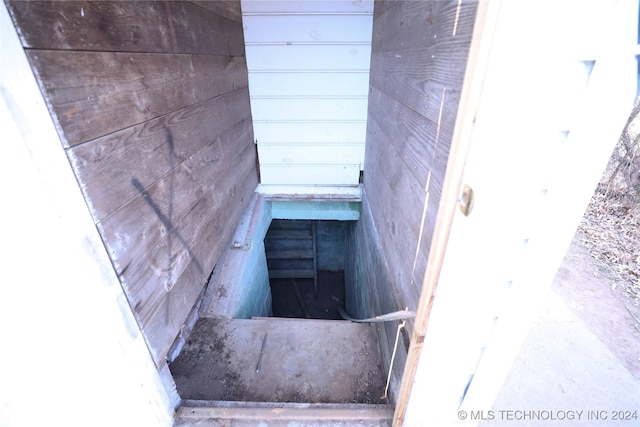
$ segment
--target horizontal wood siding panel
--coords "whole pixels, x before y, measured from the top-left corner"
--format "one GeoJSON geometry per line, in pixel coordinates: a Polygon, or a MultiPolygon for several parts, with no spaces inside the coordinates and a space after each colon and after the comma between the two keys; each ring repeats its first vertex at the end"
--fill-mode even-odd
{"type": "Polygon", "coordinates": [[[458,13],[458,1],[433,1],[429,2],[408,2],[403,6],[400,2],[396,2],[383,14],[375,19],[378,32],[372,55],[371,76],[371,85],[401,101],[419,113],[435,121],[440,120],[440,125],[452,129],[455,121],[455,112],[459,99],[460,88],[449,84],[457,79],[461,70],[466,66],[468,42],[471,36],[473,19],[475,15],[475,5],[469,3],[462,6],[458,13]],[[441,94],[443,90],[447,90],[445,114],[439,115],[441,94]],[[453,37],[453,28],[456,21],[456,35],[453,37]]]}
{"type": "MultiPolygon", "coordinates": [[[[250,134],[246,122],[240,122],[217,139],[174,168],[167,174],[147,188],[142,187],[133,173],[130,183],[138,192],[137,196],[99,223],[99,227],[103,229],[109,243],[110,249],[117,261],[118,271],[131,277],[142,266],[154,263],[152,253],[160,249],[157,245],[185,217],[189,215],[198,204],[203,203],[212,208],[218,205],[213,192],[215,182],[222,182],[230,176],[235,177],[233,162],[243,161],[239,156],[248,155],[252,147],[246,142],[250,134]],[[234,143],[237,137],[245,142],[241,149],[235,148],[225,155],[222,144],[234,143]]],[[[134,287],[142,283],[139,279],[134,281],[134,287]]]]}
{"type": "Polygon", "coordinates": [[[418,269],[426,265],[426,254],[418,251],[418,244],[426,193],[413,178],[403,173],[406,166],[390,146],[378,147],[379,157],[372,161],[366,158],[365,163],[364,182],[373,176],[369,182],[375,181],[375,188],[368,187],[367,195],[378,231],[393,282],[398,288],[395,292],[404,308],[416,309],[421,282],[416,283],[413,279],[418,269]]]}
{"type": "Polygon", "coordinates": [[[259,138],[259,143],[292,143],[296,142],[319,143],[360,143],[364,144],[366,136],[366,121],[345,122],[313,122],[303,123],[289,122],[285,123],[263,122],[254,122],[254,130],[257,138],[259,138]]]}
{"type": "MultiPolygon", "coordinates": [[[[455,112],[460,96],[460,88],[453,87],[446,82],[455,78],[457,69],[464,69],[466,61],[445,58],[440,60],[429,59],[431,54],[426,55],[418,51],[405,51],[398,57],[394,53],[385,52],[372,56],[371,85],[386,93],[415,111],[435,122],[440,121],[440,126],[452,129],[456,116],[455,112]],[[440,104],[443,91],[447,91],[445,113],[440,115],[440,104]]],[[[462,54],[456,54],[455,58],[460,58],[462,54]]]]}
{"type": "MultiPolygon", "coordinates": [[[[386,13],[389,8],[398,3],[397,0],[376,0],[374,9],[373,14],[374,21],[380,16],[385,13],[386,13]]],[[[383,31],[383,29],[377,29],[377,31],[383,31]]]]}
{"type": "Polygon", "coordinates": [[[371,42],[372,22],[371,17],[366,15],[358,16],[349,15],[333,16],[329,19],[324,15],[299,15],[295,16],[271,15],[264,16],[254,15],[245,17],[243,21],[245,28],[245,41],[247,45],[263,42],[268,39],[270,43],[363,43],[367,44],[371,42]]]}
{"type": "Polygon", "coordinates": [[[243,57],[203,56],[181,55],[30,50],[28,55],[53,109],[62,138],[71,146],[177,110],[247,85],[246,65],[243,57]]]}
{"type": "MultiPolygon", "coordinates": [[[[416,308],[418,301],[436,219],[457,111],[474,21],[476,3],[448,1],[400,2],[377,2],[374,15],[369,104],[364,175],[365,192],[382,247],[382,253],[386,262],[400,307],[416,308]]],[[[374,305],[381,306],[381,302],[374,297],[374,305]]]]}
{"type": "MultiPolygon", "coordinates": [[[[407,165],[413,165],[412,169],[407,172],[413,175],[420,185],[424,186],[427,181],[431,165],[430,159],[434,158],[434,151],[435,143],[438,132],[437,123],[430,120],[410,109],[401,103],[381,92],[376,88],[372,86],[370,96],[368,124],[371,134],[368,140],[376,144],[388,144],[393,145],[395,150],[407,165]]],[[[375,151],[371,153],[377,153],[378,146],[375,151]]]]}
{"type": "Polygon", "coordinates": [[[78,2],[8,2],[27,54],[92,215],[155,362],[160,366],[192,309],[258,183],[257,158],[252,126],[244,43],[239,1],[193,2],[176,1],[78,2]]]}
{"type": "Polygon", "coordinates": [[[192,4],[183,2],[149,2],[127,1],[106,2],[72,1],[30,1],[24,2],[14,1],[9,4],[16,20],[25,29],[21,33],[23,45],[28,48],[45,49],[133,52],[179,53],[225,55],[244,55],[244,41],[236,35],[242,31],[240,22],[236,22],[192,4]],[[39,23],[32,26],[26,25],[28,21],[39,23]]]}
{"type": "Polygon", "coordinates": [[[168,296],[166,288],[174,288],[185,274],[193,285],[203,285],[235,226],[236,212],[257,185],[257,175],[255,171],[255,151],[250,139],[250,123],[241,122],[220,137],[220,142],[215,142],[198,153],[99,224],[100,228],[106,237],[108,247],[133,308],[145,330],[163,330],[164,325],[151,323],[154,314],[168,296]],[[238,139],[245,141],[244,147],[238,150],[237,143],[238,139]],[[246,184],[250,189],[241,186],[250,177],[252,182],[246,184]],[[223,145],[236,145],[231,149],[224,150],[223,145]]]}
{"type": "Polygon", "coordinates": [[[202,8],[186,2],[170,2],[173,22],[172,30],[176,35],[176,49],[177,53],[218,55],[243,56],[245,47],[241,23],[215,13],[202,12],[202,8]]]}
{"type": "MultiPolygon", "coordinates": [[[[194,211],[190,223],[195,231],[193,235],[197,236],[193,248],[194,252],[201,258],[203,265],[212,265],[219,260],[221,253],[217,246],[223,246],[230,239],[239,218],[256,188],[257,178],[255,171],[246,168],[243,181],[224,184],[219,182],[220,188],[213,197],[220,200],[218,205],[213,209],[203,209],[199,211],[194,211]],[[210,242],[216,242],[213,248],[210,242]]],[[[203,276],[200,269],[196,263],[191,262],[180,277],[176,280],[176,284],[171,292],[164,293],[145,325],[149,341],[154,343],[153,357],[157,360],[163,360],[174,339],[179,333],[184,321],[184,313],[193,307],[202,289],[206,285],[208,276],[203,276]]],[[[153,299],[149,299],[148,309],[153,309],[153,299]]],[[[253,164],[248,167],[253,168],[253,164]]]]}
{"type": "Polygon", "coordinates": [[[343,96],[367,96],[369,85],[369,76],[368,72],[343,73],[329,72],[316,73],[308,72],[282,72],[278,73],[249,73],[249,81],[252,88],[251,96],[256,97],[313,97],[332,96],[336,97],[343,96]]]}
{"type": "Polygon", "coordinates": [[[214,12],[219,15],[240,23],[242,22],[241,2],[238,0],[192,0],[188,1],[203,8],[214,12]]]}
{"type": "MultiPolygon", "coordinates": [[[[355,227],[353,245],[350,249],[356,258],[353,268],[357,270],[349,275],[354,279],[354,285],[361,289],[347,289],[346,299],[347,309],[352,316],[363,318],[372,317],[381,313],[388,313],[396,310],[400,307],[404,308],[397,294],[399,287],[385,259],[381,237],[378,233],[373,218],[372,208],[369,202],[367,193],[363,190],[362,197],[362,212],[359,220],[355,227]]],[[[390,367],[395,341],[397,325],[392,322],[382,324],[378,331],[378,337],[383,363],[390,367]]],[[[400,342],[393,367],[390,385],[390,396],[394,397],[401,378],[405,360],[408,340],[403,332],[403,338],[400,342]]],[[[347,268],[344,274],[349,274],[347,268]]]]}
{"type": "MultiPolygon", "coordinates": [[[[387,52],[399,52],[408,48],[412,49],[419,48],[431,50],[439,45],[444,39],[446,43],[453,43],[456,37],[470,37],[473,22],[475,14],[475,7],[474,2],[467,2],[458,9],[459,4],[458,0],[439,0],[437,1],[415,1],[401,2],[395,1],[381,2],[388,7],[380,9],[381,13],[374,16],[375,33],[376,41],[373,47],[374,53],[387,52]],[[457,34],[453,37],[454,26],[457,34]]],[[[450,54],[440,49],[436,49],[441,53],[450,54]]]]}
{"type": "MultiPolygon", "coordinates": [[[[68,154],[82,183],[87,200],[97,221],[101,220],[140,193],[137,189],[130,184],[133,175],[144,188],[150,185],[205,146],[218,139],[220,130],[227,129],[240,120],[251,121],[248,110],[249,97],[247,89],[243,88],[197,104],[74,147],[68,150],[68,154]]],[[[240,145],[246,141],[237,141],[240,145]]]]}
{"type": "Polygon", "coordinates": [[[254,120],[259,121],[356,121],[366,116],[368,102],[366,98],[352,99],[347,98],[339,99],[328,99],[324,98],[306,99],[284,98],[276,99],[253,98],[251,104],[251,108],[254,120]]]}
{"type": "Polygon", "coordinates": [[[246,49],[248,66],[250,71],[309,71],[324,70],[328,71],[349,70],[365,71],[369,70],[371,51],[370,46],[362,45],[282,45],[264,46],[248,45],[246,49]]]}

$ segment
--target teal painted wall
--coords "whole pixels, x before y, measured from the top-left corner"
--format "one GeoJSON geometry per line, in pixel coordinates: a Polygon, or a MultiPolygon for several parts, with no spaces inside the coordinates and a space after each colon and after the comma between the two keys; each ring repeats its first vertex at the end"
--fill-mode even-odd
{"type": "Polygon", "coordinates": [[[246,210],[237,226],[232,238],[228,243],[225,252],[219,259],[207,289],[200,312],[204,315],[225,318],[250,318],[256,316],[262,317],[271,316],[272,312],[271,303],[271,295],[264,243],[264,237],[271,222],[271,204],[260,196],[256,195],[246,210]]]}
{"type": "Polygon", "coordinates": [[[317,264],[318,270],[340,271],[345,270],[346,260],[346,255],[347,235],[354,221],[317,221],[316,226],[317,264]]]}
{"type": "Polygon", "coordinates": [[[240,293],[242,297],[238,302],[234,318],[268,317],[272,315],[272,304],[264,242],[260,241],[255,244],[251,249],[240,279],[238,282],[240,287],[240,293]]]}

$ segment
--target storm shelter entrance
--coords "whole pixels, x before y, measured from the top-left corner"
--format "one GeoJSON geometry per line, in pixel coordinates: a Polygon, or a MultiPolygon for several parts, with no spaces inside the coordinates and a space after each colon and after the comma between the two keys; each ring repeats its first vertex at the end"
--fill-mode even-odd
{"type": "Polygon", "coordinates": [[[357,294],[366,288],[348,280],[357,264],[355,231],[360,207],[359,202],[283,202],[257,197],[239,224],[226,252],[221,258],[210,280],[194,321],[194,326],[170,363],[170,370],[181,398],[188,401],[227,402],[268,402],[274,404],[301,403],[357,405],[388,405],[385,386],[386,376],[378,341],[378,324],[342,320],[349,310],[348,300],[362,300],[357,294]]]}
{"type": "Polygon", "coordinates": [[[273,317],[341,320],[338,306],[343,306],[345,299],[345,268],[347,257],[347,239],[353,227],[353,221],[310,220],[299,219],[297,220],[273,220],[265,237],[265,247],[272,300],[273,317]]]}

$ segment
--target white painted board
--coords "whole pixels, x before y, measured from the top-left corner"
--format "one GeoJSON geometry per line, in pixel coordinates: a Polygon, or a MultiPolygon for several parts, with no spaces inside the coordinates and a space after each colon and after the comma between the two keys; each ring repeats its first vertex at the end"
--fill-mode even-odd
{"type": "Polygon", "coordinates": [[[356,185],[359,180],[359,173],[363,163],[366,128],[373,15],[373,1],[243,1],[242,6],[252,114],[260,164],[262,184],[356,185]]]}
{"type": "Polygon", "coordinates": [[[319,121],[354,121],[361,120],[363,116],[366,117],[368,102],[367,98],[355,99],[330,99],[316,98],[304,99],[288,98],[272,99],[254,98],[251,102],[251,108],[254,121],[306,121],[310,122],[319,121]]]}
{"type": "Polygon", "coordinates": [[[258,148],[261,165],[277,166],[278,165],[296,165],[300,166],[317,164],[319,163],[329,165],[356,165],[360,166],[364,163],[363,148],[363,144],[317,144],[311,145],[310,144],[259,144],[258,148]]]}
{"type": "Polygon", "coordinates": [[[368,15],[341,15],[331,16],[329,20],[327,15],[279,15],[259,16],[253,15],[243,17],[243,23],[245,30],[245,44],[250,45],[256,43],[359,43],[367,44],[371,42],[372,20],[368,15]]]}
{"type": "Polygon", "coordinates": [[[319,182],[325,185],[351,185],[358,182],[359,178],[360,169],[358,165],[319,165],[290,166],[272,165],[261,165],[261,182],[268,185],[275,184],[304,185],[318,185],[319,182]]]}
{"type": "Polygon", "coordinates": [[[261,97],[340,97],[367,96],[369,88],[369,75],[367,71],[360,72],[304,72],[250,73],[249,82],[251,89],[251,96],[256,98],[261,97]]]}
{"type": "Polygon", "coordinates": [[[254,121],[254,132],[259,143],[315,143],[319,144],[326,143],[345,143],[349,144],[358,143],[364,144],[366,137],[366,121],[341,122],[306,122],[302,123],[292,122],[258,122],[254,121]]]}
{"type": "Polygon", "coordinates": [[[370,66],[371,46],[361,45],[338,44],[336,45],[267,45],[263,46],[253,45],[246,46],[246,55],[249,72],[262,71],[278,71],[285,72],[294,70],[301,71],[311,71],[322,70],[329,71],[344,70],[368,72],[370,66]]]}

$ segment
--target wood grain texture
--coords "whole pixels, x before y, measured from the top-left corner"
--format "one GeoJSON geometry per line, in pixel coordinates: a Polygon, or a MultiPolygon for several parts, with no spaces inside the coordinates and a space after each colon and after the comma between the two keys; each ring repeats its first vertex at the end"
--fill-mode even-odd
{"type": "Polygon", "coordinates": [[[194,4],[203,8],[214,12],[231,20],[241,23],[242,19],[241,4],[240,0],[193,0],[188,2],[194,4]]]}
{"type": "Polygon", "coordinates": [[[406,166],[389,145],[379,151],[380,157],[365,164],[365,184],[369,176],[376,176],[371,182],[375,182],[375,190],[368,186],[367,197],[385,255],[393,283],[398,287],[396,291],[400,305],[397,309],[408,307],[413,311],[416,307],[420,284],[412,279],[416,273],[426,265],[426,254],[417,251],[426,194],[424,188],[420,187],[415,179],[404,173],[406,166]]]}
{"type": "Polygon", "coordinates": [[[461,75],[465,68],[476,7],[476,3],[462,3],[458,13],[457,1],[434,1],[430,2],[396,2],[383,14],[374,21],[375,28],[371,62],[371,84],[433,121],[440,121],[441,126],[452,129],[455,121],[461,83],[461,75]],[[444,115],[439,116],[441,94],[443,90],[447,91],[444,115]]]}
{"type": "Polygon", "coordinates": [[[102,238],[156,364],[160,365],[185,321],[258,183],[256,154],[249,101],[247,73],[239,2],[110,2],[30,2],[8,2],[30,62],[102,238]]]}
{"type": "Polygon", "coordinates": [[[11,1],[9,6],[17,23],[22,29],[20,33],[23,47],[41,49],[133,52],[178,53],[243,56],[244,52],[243,38],[237,36],[243,32],[240,23],[190,3],[181,1],[161,2],[120,1],[116,2],[62,1],[11,1]],[[39,25],[30,25],[35,21],[39,25]]]}
{"type": "Polygon", "coordinates": [[[455,84],[460,72],[453,69],[464,70],[465,62],[460,61],[457,65],[445,58],[441,60],[429,59],[432,54],[416,51],[404,51],[399,57],[392,53],[385,52],[373,55],[371,63],[371,85],[386,93],[413,110],[435,122],[439,120],[442,127],[452,129],[455,121],[455,108],[459,100],[460,90],[455,84]],[[443,91],[447,92],[444,115],[440,116],[440,103],[443,91]]]}
{"type": "Polygon", "coordinates": [[[103,229],[116,262],[118,272],[130,278],[131,288],[144,285],[145,281],[140,276],[146,274],[136,270],[147,267],[158,272],[165,270],[173,279],[183,272],[184,265],[164,257],[164,253],[171,250],[164,245],[176,241],[176,252],[192,257],[196,254],[187,243],[195,236],[187,235],[179,226],[184,220],[202,207],[217,208],[222,206],[217,194],[226,191],[223,185],[226,181],[243,180],[247,170],[241,168],[240,162],[250,163],[253,159],[251,155],[252,147],[247,141],[250,136],[250,128],[248,122],[242,121],[191,157],[178,165],[163,177],[145,189],[133,175],[129,183],[140,194],[98,224],[103,229]],[[235,153],[223,154],[223,145],[235,142],[237,138],[245,139],[241,149],[235,148],[235,153]]]}
{"type": "MultiPolygon", "coordinates": [[[[437,47],[444,39],[448,43],[452,43],[454,38],[460,37],[460,42],[471,37],[477,5],[476,1],[439,0],[437,1],[410,1],[406,2],[390,1],[377,3],[374,18],[375,31],[374,35],[376,42],[372,47],[373,52],[397,52],[407,49],[437,47]]],[[[446,53],[440,48],[436,49],[441,53],[446,53]]]]}
{"type": "Polygon", "coordinates": [[[373,15],[374,19],[378,18],[380,16],[385,13],[391,7],[398,2],[396,1],[398,0],[375,0],[374,4],[373,15]]]}
{"type": "MultiPolygon", "coordinates": [[[[221,254],[220,249],[230,238],[238,218],[251,197],[257,184],[257,175],[253,163],[245,170],[244,181],[226,184],[218,182],[224,189],[215,195],[222,200],[215,210],[203,210],[194,213],[193,217],[202,221],[197,224],[196,233],[197,237],[195,250],[203,253],[202,262],[213,266],[218,261],[221,254]]],[[[199,292],[206,284],[207,276],[203,277],[198,265],[192,262],[178,279],[173,289],[161,299],[145,325],[144,335],[149,343],[154,360],[163,360],[174,339],[180,331],[185,318],[184,311],[191,309],[199,296],[199,292]]]]}
{"type": "MultiPolygon", "coordinates": [[[[350,261],[345,269],[345,277],[354,284],[346,290],[346,306],[349,313],[354,317],[365,318],[394,311],[399,307],[403,308],[399,293],[399,287],[387,262],[382,251],[383,245],[372,215],[372,207],[369,202],[367,193],[363,190],[362,199],[362,210],[361,215],[349,242],[349,253],[350,261]]],[[[389,369],[396,335],[396,323],[389,323],[379,326],[378,331],[378,340],[385,369],[389,369]]],[[[390,387],[390,400],[393,404],[400,380],[406,356],[407,344],[404,338],[399,345],[392,371],[390,387]]]]}
{"type": "Polygon", "coordinates": [[[28,56],[52,108],[63,140],[70,146],[146,121],[247,85],[246,65],[243,57],[121,53],[29,50],[28,56]]]}
{"type": "Polygon", "coordinates": [[[409,171],[423,187],[426,182],[432,166],[424,160],[433,158],[438,134],[437,123],[417,113],[403,104],[374,87],[370,89],[368,116],[368,123],[371,141],[376,144],[383,142],[393,145],[394,149],[406,164],[413,166],[409,171]]]}
{"type": "Polygon", "coordinates": [[[150,185],[170,171],[174,166],[181,163],[216,139],[220,130],[228,129],[240,119],[251,120],[248,113],[249,97],[247,89],[243,88],[190,106],[177,111],[70,148],[68,155],[80,180],[88,202],[96,221],[100,221],[140,193],[130,184],[133,174],[145,189],[150,185]]]}
{"type": "MultiPolygon", "coordinates": [[[[418,303],[435,224],[457,111],[474,20],[476,3],[451,1],[398,2],[389,1],[375,3],[373,34],[364,182],[364,191],[381,247],[381,255],[388,269],[389,278],[398,307],[415,309],[418,303]]],[[[374,290],[372,296],[373,307],[382,307],[380,299],[389,297],[379,290],[374,290]]],[[[392,345],[387,339],[394,331],[388,330],[382,341],[392,345]]],[[[411,333],[413,322],[407,324],[407,333],[411,333]]]]}
{"type": "Polygon", "coordinates": [[[148,188],[142,188],[133,177],[131,185],[140,191],[139,195],[97,225],[103,235],[130,302],[147,338],[154,357],[161,357],[169,347],[179,328],[184,309],[195,300],[232,233],[239,214],[257,185],[257,174],[255,170],[255,154],[249,120],[239,122],[213,142],[179,165],[168,174],[148,188]]]}

